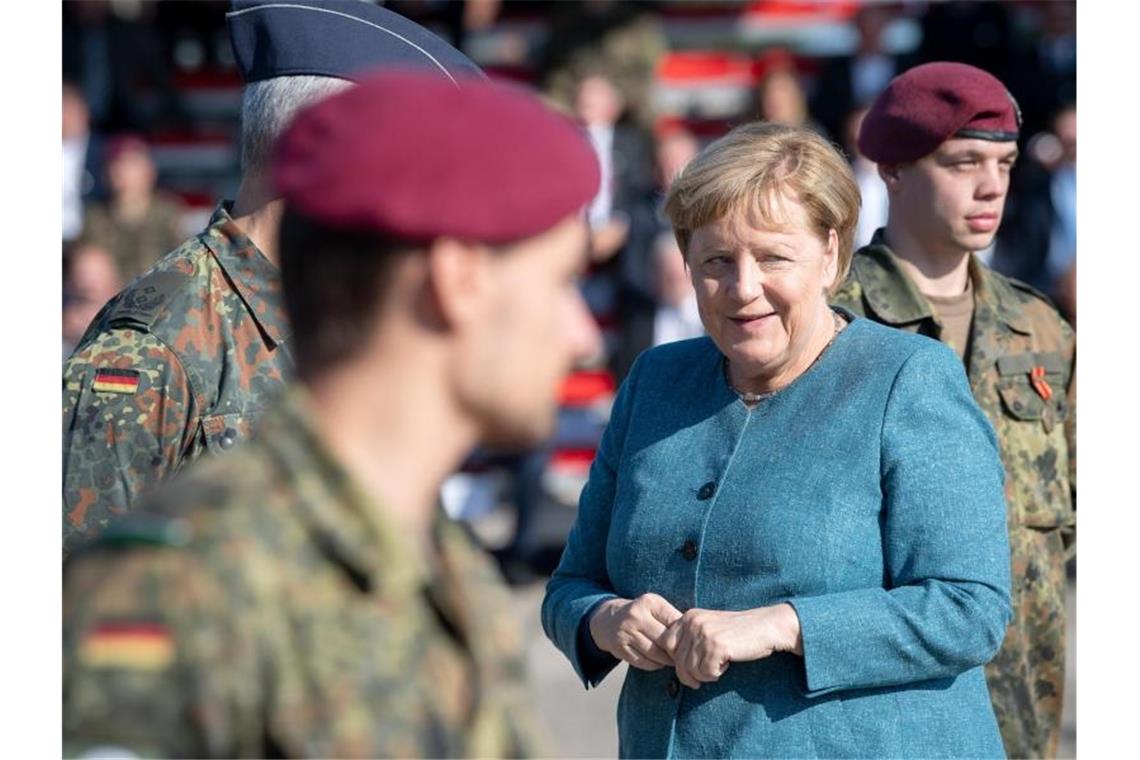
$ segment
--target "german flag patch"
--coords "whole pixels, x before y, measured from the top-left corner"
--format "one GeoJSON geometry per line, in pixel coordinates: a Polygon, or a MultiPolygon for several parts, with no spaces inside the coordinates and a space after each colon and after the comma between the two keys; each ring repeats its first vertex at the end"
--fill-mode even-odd
{"type": "Polygon", "coordinates": [[[99,393],[133,394],[137,391],[140,380],[140,372],[135,370],[106,368],[96,370],[93,385],[94,390],[99,393]]]}
{"type": "Polygon", "coordinates": [[[156,670],[164,668],[171,664],[174,658],[174,647],[171,634],[165,625],[145,622],[128,622],[124,623],[106,623],[98,625],[85,636],[78,650],[78,658],[85,666],[95,668],[123,668],[139,670],[156,670]]]}

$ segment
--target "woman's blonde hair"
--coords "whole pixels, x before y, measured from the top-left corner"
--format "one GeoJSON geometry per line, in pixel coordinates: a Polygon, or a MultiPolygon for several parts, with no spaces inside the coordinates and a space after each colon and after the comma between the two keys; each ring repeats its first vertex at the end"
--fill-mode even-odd
{"type": "Polygon", "coordinates": [[[829,295],[841,286],[850,266],[860,206],[860,193],[848,162],[835,147],[812,130],[762,122],[739,126],[708,146],[680,173],[672,184],[666,200],[665,213],[671,222],[680,248],[686,255],[692,232],[702,226],[719,221],[733,212],[744,211],[767,227],[779,228],[785,225],[782,200],[797,201],[804,209],[811,225],[826,243],[833,228],[838,238],[837,276],[829,295]]]}

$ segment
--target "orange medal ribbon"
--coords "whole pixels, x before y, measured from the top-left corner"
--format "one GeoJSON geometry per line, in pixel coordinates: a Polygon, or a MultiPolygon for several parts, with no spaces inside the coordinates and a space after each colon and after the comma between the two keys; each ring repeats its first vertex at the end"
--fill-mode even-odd
{"type": "Polygon", "coordinates": [[[1042,366],[1035,366],[1030,372],[1030,381],[1036,392],[1047,402],[1053,397],[1053,391],[1051,387],[1045,379],[1045,368],[1042,366]]]}

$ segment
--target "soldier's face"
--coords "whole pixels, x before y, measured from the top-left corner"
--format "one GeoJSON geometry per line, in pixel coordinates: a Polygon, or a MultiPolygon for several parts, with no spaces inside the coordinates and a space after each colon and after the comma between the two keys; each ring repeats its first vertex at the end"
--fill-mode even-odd
{"type": "Polygon", "coordinates": [[[933,153],[911,164],[887,170],[883,175],[891,195],[891,220],[897,218],[930,252],[973,252],[985,249],[992,243],[1001,221],[1010,180],[1010,173],[1018,154],[1016,143],[960,138],[946,141],[933,153]]]}
{"type": "Polygon", "coordinates": [[[531,446],[552,435],[555,426],[559,385],[576,363],[599,352],[600,336],[578,289],[577,278],[586,263],[587,227],[582,219],[573,216],[547,232],[494,254],[490,259],[491,271],[487,317],[475,339],[469,362],[470,380],[466,392],[483,425],[485,442],[493,446],[508,447],[531,446]]]}

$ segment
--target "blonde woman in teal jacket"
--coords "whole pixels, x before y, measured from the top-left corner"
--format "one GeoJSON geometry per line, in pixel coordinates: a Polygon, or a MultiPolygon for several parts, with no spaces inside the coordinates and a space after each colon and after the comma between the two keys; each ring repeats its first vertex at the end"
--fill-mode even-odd
{"type": "Polygon", "coordinates": [[[619,392],[565,550],[542,603],[542,626],[587,685],[595,685],[622,660],[630,664],[617,710],[621,757],[999,757],[1004,755],[981,667],[998,651],[1011,613],[1003,475],[993,431],[973,400],[961,365],[953,351],[932,340],[887,328],[826,305],[829,293],[843,281],[851,257],[860,196],[846,162],[828,143],[809,131],[765,124],[740,127],[707,148],[674,182],[666,207],[689,267],[708,337],[658,347],[640,356],[619,392]]]}

